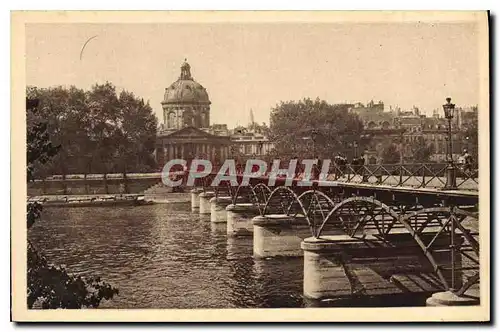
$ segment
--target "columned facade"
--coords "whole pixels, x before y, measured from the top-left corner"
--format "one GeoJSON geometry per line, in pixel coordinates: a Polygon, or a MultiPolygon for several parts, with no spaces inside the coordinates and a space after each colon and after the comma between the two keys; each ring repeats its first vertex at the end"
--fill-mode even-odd
{"type": "Polygon", "coordinates": [[[207,159],[211,161],[215,164],[222,164],[225,159],[229,157],[230,138],[226,136],[215,136],[193,127],[188,127],[164,136],[159,136],[157,140],[156,157],[157,161],[162,167],[168,160],[177,159],[191,160],[197,158],[207,159]]]}
{"type": "Polygon", "coordinates": [[[190,160],[196,158],[200,158],[207,159],[216,163],[223,163],[225,159],[229,157],[229,149],[230,141],[228,137],[222,136],[216,136],[208,134],[200,130],[197,136],[193,136],[193,131],[197,129],[191,127],[179,131],[167,136],[159,137],[157,141],[156,156],[158,163],[163,164],[169,160],[176,159],[181,159],[190,160]]]}

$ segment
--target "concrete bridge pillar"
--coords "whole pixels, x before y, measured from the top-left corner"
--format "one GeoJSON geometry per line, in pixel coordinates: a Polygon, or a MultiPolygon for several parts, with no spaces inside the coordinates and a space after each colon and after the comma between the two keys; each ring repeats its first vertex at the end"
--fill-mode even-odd
{"type": "Polygon", "coordinates": [[[214,197],[216,192],[208,191],[207,192],[203,192],[199,194],[199,214],[202,215],[207,215],[211,214],[211,208],[210,199],[214,197]]]}
{"type": "Polygon", "coordinates": [[[312,299],[319,299],[339,296],[340,295],[351,293],[351,285],[344,271],[342,255],[343,250],[340,243],[350,241],[355,245],[357,241],[361,243],[363,242],[358,240],[354,240],[348,235],[336,235],[328,237],[328,240],[319,239],[312,237],[307,238],[302,241],[301,246],[304,257],[304,273],[303,290],[305,297],[312,299]]]}
{"type": "Polygon", "coordinates": [[[231,204],[226,207],[227,217],[227,234],[230,236],[251,236],[253,233],[253,227],[252,218],[258,216],[260,213],[258,206],[252,203],[239,203],[235,204],[231,204]]]}
{"type": "Polygon", "coordinates": [[[214,197],[210,199],[210,206],[211,216],[210,221],[214,223],[225,223],[227,220],[227,216],[226,207],[232,203],[232,198],[230,197],[214,197]]]}
{"type": "Polygon", "coordinates": [[[434,307],[439,306],[465,306],[480,305],[480,299],[479,290],[477,287],[466,292],[461,296],[457,295],[450,291],[441,292],[435,293],[430,297],[426,301],[426,305],[434,307]]]}
{"type": "MultiPolygon", "coordinates": [[[[357,238],[353,238],[346,234],[326,235],[319,238],[310,237],[305,239],[301,244],[304,253],[304,296],[311,299],[337,299],[355,296],[390,295],[409,293],[427,293],[438,292],[443,287],[433,265],[425,255],[423,250],[408,232],[387,234],[384,241],[373,235],[357,238]]],[[[449,268],[451,264],[451,254],[449,247],[451,237],[447,234],[441,234],[435,240],[432,249],[432,257],[447,283],[451,285],[452,274],[449,268]]],[[[427,300],[427,305],[445,305],[452,302],[449,294],[438,293],[427,300]]],[[[462,284],[463,272],[461,268],[461,259],[459,254],[455,262],[455,289],[459,289],[462,284]]],[[[435,237],[435,232],[430,232],[420,236],[424,243],[435,237]]],[[[461,240],[457,237],[454,243],[459,244],[461,240]]],[[[468,303],[461,299],[460,303],[468,303]]]]}
{"type": "Polygon", "coordinates": [[[301,243],[304,238],[311,236],[311,231],[304,216],[290,216],[283,214],[270,214],[272,215],[257,216],[252,219],[253,227],[253,249],[254,257],[262,258],[279,256],[298,257],[303,256],[303,252],[301,248],[301,243]]]}
{"type": "Polygon", "coordinates": [[[198,210],[200,206],[200,201],[199,194],[203,192],[202,190],[198,188],[195,188],[190,191],[191,197],[191,211],[194,212],[198,211],[198,210]]]}

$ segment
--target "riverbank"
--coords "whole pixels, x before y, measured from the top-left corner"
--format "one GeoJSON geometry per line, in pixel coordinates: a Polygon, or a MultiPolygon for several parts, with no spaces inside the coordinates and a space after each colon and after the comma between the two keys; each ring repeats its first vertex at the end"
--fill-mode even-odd
{"type": "Polygon", "coordinates": [[[152,204],[154,203],[144,199],[144,195],[136,194],[130,194],[126,195],[121,194],[117,195],[53,195],[33,196],[28,198],[28,202],[36,202],[41,204],[45,207],[78,207],[101,206],[135,206],[152,204]]]}
{"type": "Polygon", "coordinates": [[[37,202],[41,204],[45,207],[79,207],[102,206],[138,206],[154,204],[169,203],[185,203],[190,202],[190,198],[189,193],[163,193],[158,195],[130,194],[92,195],[47,195],[33,196],[28,198],[28,202],[37,202]]]}

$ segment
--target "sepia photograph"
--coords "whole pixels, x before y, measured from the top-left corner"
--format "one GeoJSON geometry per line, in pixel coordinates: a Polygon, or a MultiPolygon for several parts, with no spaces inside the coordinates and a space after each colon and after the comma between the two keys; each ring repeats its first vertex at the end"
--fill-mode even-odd
{"type": "Polygon", "coordinates": [[[12,12],[12,222],[12,320],[17,321],[347,321],[490,321],[490,178],[489,30],[488,11],[390,12],[46,12],[12,12]]]}

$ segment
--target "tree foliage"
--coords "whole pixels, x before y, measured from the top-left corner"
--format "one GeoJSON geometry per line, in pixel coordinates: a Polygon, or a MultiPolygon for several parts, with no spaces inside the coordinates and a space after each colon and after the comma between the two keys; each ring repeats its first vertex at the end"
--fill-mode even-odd
{"type": "Polygon", "coordinates": [[[422,137],[418,137],[418,139],[414,141],[410,144],[411,157],[411,161],[415,163],[424,163],[428,162],[435,151],[433,143],[429,143],[422,137]]]}
{"type": "Polygon", "coordinates": [[[279,157],[315,157],[314,154],[321,158],[331,158],[340,152],[352,157],[353,149],[349,147],[349,143],[357,140],[360,152],[368,143],[368,139],[362,138],[363,126],[362,122],[357,115],[349,112],[347,105],[332,105],[322,100],[305,99],[300,101],[282,102],[271,110],[271,120],[268,134],[275,147],[274,154],[279,157]]]}
{"type": "Polygon", "coordinates": [[[34,179],[34,172],[36,167],[43,165],[50,161],[50,159],[56,155],[60,147],[61,146],[54,146],[49,139],[49,134],[47,130],[47,123],[35,121],[34,119],[37,114],[38,100],[34,99],[26,99],[26,107],[28,111],[30,121],[28,122],[27,131],[27,180],[30,181],[34,179]]]}
{"type": "Polygon", "coordinates": [[[118,95],[114,86],[110,82],[100,85],[96,84],[88,92],[74,87],[66,88],[62,87],[44,88],[28,87],[28,93],[39,100],[38,114],[33,114],[28,117],[28,121],[35,121],[41,118],[45,120],[47,133],[56,146],[61,146],[60,150],[56,157],[42,167],[38,167],[38,175],[78,173],[101,173],[135,171],[139,172],[152,170],[156,168],[153,153],[155,147],[157,120],[152,111],[150,105],[127,91],[123,91],[118,95]]]}
{"type": "MultiPolygon", "coordinates": [[[[466,145],[469,151],[469,154],[472,156],[473,160],[478,161],[478,120],[477,116],[473,118],[468,123],[466,129],[463,133],[461,138],[462,142],[466,142],[466,145]]],[[[477,107],[476,109],[476,115],[477,113],[477,107]]]]}
{"type": "Polygon", "coordinates": [[[399,147],[395,144],[391,142],[388,142],[388,143],[382,146],[380,150],[379,154],[381,161],[382,164],[395,164],[400,162],[400,154],[399,147]]]}
{"type": "MultiPolygon", "coordinates": [[[[111,299],[114,295],[118,294],[118,290],[107,283],[101,281],[99,277],[89,277],[85,278],[69,274],[64,268],[51,265],[36,249],[28,240],[27,255],[27,304],[29,309],[40,307],[45,309],[52,308],[68,308],[75,309],[85,307],[98,307],[102,299],[111,299]]],[[[39,115],[37,111],[38,103],[35,99],[27,98],[26,106],[28,119],[27,126],[27,165],[28,181],[32,180],[37,167],[44,166],[56,157],[59,147],[52,144],[47,129],[47,123],[39,115]]],[[[30,229],[41,216],[42,205],[36,202],[27,202],[27,228],[30,229]]],[[[28,97],[33,97],[29,90],[28,97]]]]}
{"type": "Polygon", "coordinates": [[[69,274],[64,268],[50,265],[44,257],[38,253],[31,243],[28,243],[28,291],[27,300],[28,308],[33,308],[37,302],[42,309],[49,309],[60,308],[64,309],[97,308],[103,299],[109,300],[116,294],[118,294],[118,290],[107,283],[102,281],[99,277],[89,277],[85,278],[69,274]]]}

